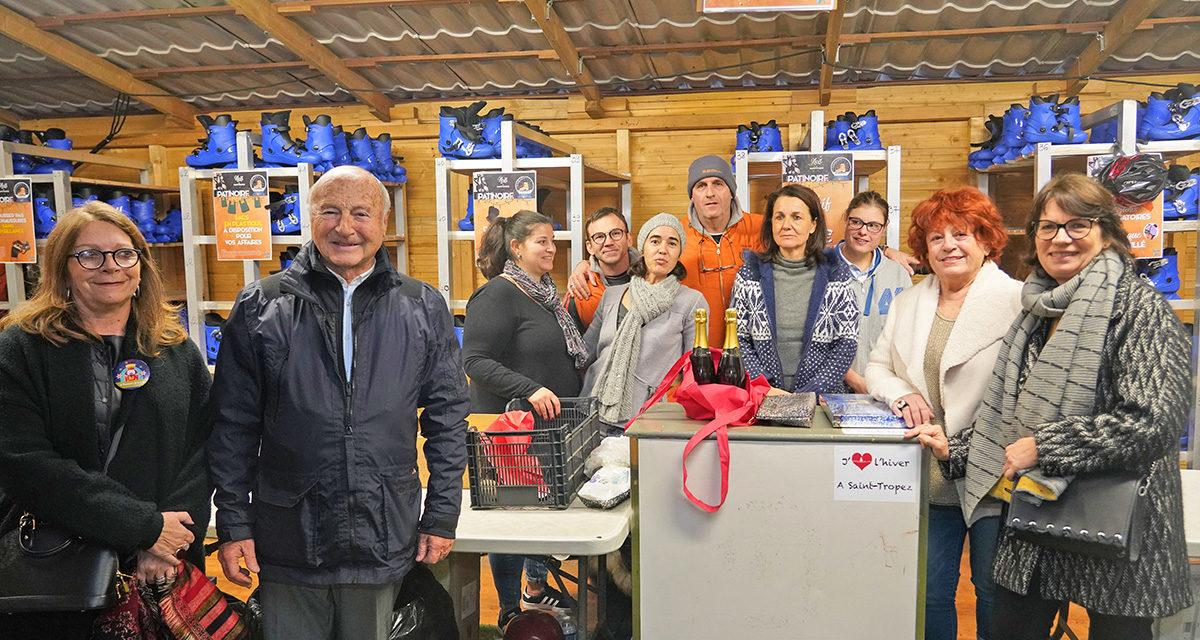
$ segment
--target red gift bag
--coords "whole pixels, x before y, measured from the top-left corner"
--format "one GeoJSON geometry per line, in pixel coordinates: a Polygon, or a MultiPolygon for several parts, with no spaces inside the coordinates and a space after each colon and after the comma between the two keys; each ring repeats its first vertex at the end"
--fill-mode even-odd
{"type": "MultiPolygon", "coordinates": [[[[746,388],[720,384],[698,385],[694,378],[690,361],[690,352],[686,352],[671,367],[658,388],[626,425],[626,429],[651,406],[663,397],[677,376],[682,372],[682,380],[675,391],[674,400],[682,405],[688,418],[709,421],[689,439],[685,446],[682,463],[683,473],[683,492],[694,505],[708,512],[716,512],[723,504],[727,496],[730,452],[727,427],[732,426],[746,426],[752,424],[759,405],[771,387],[763,375],[748,381],[746,388]],[[715,432],[721,471],[721,490],[720,503],[710,505],[695,497],[687,486],[687,457],[698,444],[715,432]]],[[[715,367],[720,357],[721,349],[711,349],[715,367]]]]}

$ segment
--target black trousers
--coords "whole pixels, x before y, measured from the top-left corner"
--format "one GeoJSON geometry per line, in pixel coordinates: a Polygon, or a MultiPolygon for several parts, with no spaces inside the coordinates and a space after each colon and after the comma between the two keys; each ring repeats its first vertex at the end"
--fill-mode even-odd
{"type": "MultiPolygon", "coordinates": [[[[1062,605],[1062,601],[1043,599],[1040,595],[1040,569],[1036,569],[1029,586],[1028,595],[1021,595],[997,584],[996,588],[992,624],[992,637],[1007,640],[1045,640],[1049,637],[1055,617],[1062,605]]],[[[1106,615],[1086,608],[1089,618],[1089,640],[1152,640],[1152,618],[1106,615]]]]}

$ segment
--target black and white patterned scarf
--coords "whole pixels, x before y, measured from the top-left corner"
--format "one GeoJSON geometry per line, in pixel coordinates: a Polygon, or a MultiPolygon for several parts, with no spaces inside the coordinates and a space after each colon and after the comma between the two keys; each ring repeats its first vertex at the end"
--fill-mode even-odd
{"type": "MultiPolygon", "coordinates": [[[[1068,416],[1087,415],[1094,409],[1097,380],[1104,343],[1114,305],[1118,282],[1126,267],[1120,255],[1114,249],[1105,249],[1075,277],[1060,285],[1039,267],[1027,278],[1022,291],[1023,314],[1011,327],[998,354],[992,377],[976,417],[968,457],[964,511],[968,518],[996,484],[1003,471],[1006,446],[1019,438],[1033,435],[1039,426],[1068,416]],[[1024,383],[1020,384],[1020,371],[1031,335],[1046,318],[1059,318],[1057,327],[1044,346],[1024,383]]],[[[1029,475],[1058,495],[1067,485],[1071,478],[1046,478],[1034,469],[1029,475]]]]}
{"type": "Polygon", "coordinates": [[[566,343],[568,354],[573,357],[576,369],[581,369],[587,361],[586,347],[575,323],[562,303],[556,285],[549,274],[544,274],[539,281],[535,281],[530,275],[519,267],[510,259],[505,262],[503,273],[508,277],[536,302],[555,315],[557,322],[562,330],[566,343]]]}

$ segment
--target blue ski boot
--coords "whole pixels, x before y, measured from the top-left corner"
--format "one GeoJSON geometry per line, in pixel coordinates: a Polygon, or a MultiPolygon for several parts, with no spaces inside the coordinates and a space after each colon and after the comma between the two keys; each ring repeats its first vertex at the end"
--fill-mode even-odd
{"type": "Polygon", "coordinates": [[[485,103],[478,102],[466,107],[441,107],[439,114],[439,151],[445,157],[465,159],[491,157],[492,151],[491,145],[484,140],[480,131],[476,130],[474,125],[479,111],[485,103]]]}
{"type": "MultiPolygon", "coordinates": [[[[502,156],[503,149],[501,132],[502,128],[502,122],[506,119],[503,106],[492,110],[480,118],[478,131],[480,135],[485,143],[491,145],[491,158],[499,158],[502,156]]],[[[507,119],[512,120],[511,115],[507,119]]]]}
{"type": "Polygon", "coordinates": [[[364,127],[359,127],[351,134],[347,138],[348,145],[351,156],[351,165],[361,168],[373,174],[376,172],[376,167],[374,151],[371,140],[364,127]]]}
{"type": "Polygon", "coordinates": [[[1168,167],[1168,174],[1167,185],[1164,191],[1164,220],[1196,220],[1198,211],[1198,198],[1200,198],[1200,176],[1195,172],[1200,172],[1200,168],[1189,172],[1186,166],[1173,164],[1168,167]]]}
{"type": "Polygon", "coordinates": [[[148,242],[157,242],[156,226],[155,203],[152,196],[148,194],[143,194],[130,202],[130,216],[148,242]]]}
{"type": "MultiPolygon", "coordinates": [[[[60,150],[71,150],[73,146],[73,141],[69,139],[61,128],[51,128],[39,134],[43,141],[43,146],[60,150]]],[[[69,174],[73,173],[74,163],[68,160],[53,158],[44,158],[42,164],[32,167],[32,174],[49,174],[55,171],[64,171],[69,174]]]]}
{"type": "Polygon", "coordinates": [[[269,167],[294,167],[301,163],[316,165],[324,159],[320,153],[309,151],[301,141],[293,140],[290,136],[289,122],[291,110],[275,112],[262,112],[260,121],[261,133],[262,161],[269,167]]]}
{"type": "Polygon", "coordinates": [[[314,164],[314,171],[326,171],[332,168],[336,155],[333,138],[333,127],[330,116],[322,114],[311,120],[307,115],[302,116],[306,129],[306,138],[305,145],[309,152],[316,155],[317,160],[314,164]]]}
{"type": "Polygon", "coordinates": [[[852,148],[856,150],[882,150],[883,148],[878,129],[878,119],[873,109],[855,119],[851,124],[851,130],[858,141],[852,148]]]}
{"type": "Polygon", "coordinates": [[[850,136],[856,136],[852,130],[851,127],[853,120],[847,120],[845,115],[840,115],[833,121],[834,143],[826,147],[827,150],[850,150],[857,141],[856,137],[852,140],[850,136]]]}
{"type": "Polygon", "coordinates": [[[969,146],[980,148],[968,154],[968,167],[981,170],[991,166],[995,146],[999,141],[1002,131],[1003,118],[995,115],[989,115],[989,120],[984,124],[989,134],[989,139],[980,143],[973,143],[969,146]]]}
{"type": "Polygon", "coordinates": [[[1024,138],[1024,125],[1029,112],[1024,105],[1013,103],[1005,113],[1003,131],[1001,141],[997,148],[1004,148],[1003,154],[998,149],[994,156],[994,161],[998,164],[1010,162],[1020,157],[1025,143],[1024,138]]]}
{"type": "Polygon", "coordinates": [[[83,206],[88,202],[93,201],[98,199],[97,194],[92,191],[89,187],[80,187],[72,194],[72,208],[78,208],[83,206]]]}
{"type": "Polygon", "coordinates": [[[203,114],[196,117],[207,132],[207,137],[199,140],[201,146],[196,149],[185,160],[186,164],[194,168],[236,167],[237,158],[236,137],[237,133],[236,128],[237,123],[227,114],[220,115],[215,118],[203,114]]]}
{"type": "MultiPolygon", "coordinates": [[[[14,174],[25,175],[31,174],[34,166],[40,162],[40,158],[34,158],[25,154],[13,154],[12,158],[14,174]]],[[[17,142],[24,144],[33,145],[38,143],[35,140],[35,132],[28,130],[21,130],[17,132],[17,142]]]]}
{"type": "Polygon", "coordinates": [[[473,223],[474,209],[474,202],[473,189],[469,187],[467,193],[466,213],[465,217],[458,221],[457,225],[460,230],[465,231],[474,231],[475,228],[473,223]]]}
{"type": "Polygon", "coordinates": [[[759,152],[782,152],[783,148],[780,130],[774,119],[760,126],[757,144],[759,152]]]}
{"type": "Polygon", "coordinates": [[[272,221],[272,235],[295,235],[300,233],[300,226],[298,202],[299,198],[295,186],[289,185],[284,187],[284,189],[279,200],[271,202],[268,206],[272,221]]]}
{"type": "Polygon", "coordinates": [[[824,149],[826,150],[830,150],[838,145],[838,134],[836,126],[836,120],[831,120],[826,123],[824,149]]]}
{"type": "Polygon", "coordinates": [[[131,201],[131,197],[118,190],[112,192],[106,202],[128,217],[136,223],[132,216],[131,201]]]}
{"type": "Polygon", "coordinates": [[[1023,144],[1020,151],[1021,156],[1030,155],[1038,142],[1062,143],[1062,135],[1054,130],[1057,120],[1057,95],[1045,97],[1037,96],[1031,97],[1026,117],[1023,124],[1022,134],[1023,144]]]}
{"type": "Polygon", "coordinates": [[[742,124],[737,127],[735,146],[735,151],[740,150],[744,150],[749,151],[751,142],[751,128],[746,125],[742,124]]]}
{"type": "Polygon", "coordinates": [[[1137,259],[1139,274],[1144,278],[1169,300],[1176,300],[1181,299],[1177,292],[1180,287],[1176,248],[1171,247],[1165,247],[1162,258],[1137,259]]]}
{"type": "Polygon", "coordinates": [[[1171,102],[1166,105],[1169,113],[1169,121],[1157,124],[1156,119],[1161,119],[1161,114],[1150,115],[1150,107],[1148,102],[1146,132],[1148,140],[1174,140],[1195,138],[1200,135],[1200,97],[1192,84],[1180,83],[1176,88],[1164,92],[1163,97],[1171,102]]]}
{"type": "Polygon", "coordinates": [[[394,181],[396,166],[391,151],[391,138],[390,133],[383,133],[370,141],[376,169],[375,174],[381,181],[388,182],[394,181]]]}
{"type": "Polygon", "coordinates": [[[1087,133],[1082,127],[1079,99],[1076,95],[1060,101],[1056,109],[1056,126],[1052,129],[1065,141],[1061,144],[1081,144],[1087,140],[1087,133]]]}
{"type": "Polygon", "coordinates": [[[272,275],[285,270],[290,267],[299,251],[301,247],[295,246],[289,246],[284,251],[279,254],[280,264],[280,269],[271,271],[272,275]]]}
{"type": "Polygon", "coordinates": [[[57,217],[54,209],[50,204],[50,189],[34,189],[34,225],[35,237],[39,239],[46,238],[53,229],[57,221],[57,217]]]}
{"type": "Polygon", "coordinates": [[[335,152],[335,157],[333,161],[333,166],[343,166],[353,164],[353,160],[350,151],[347,137],[341,125],[337,125],[332,128],[333,136],[333,145],[335,152]]]}
{"type": "Polygon", "coordinates": [[[218,357],[222,334],[225,318],[215,312],[207,312],[205,315],[205,337],[207,362],[211,365],[215,365],[218,357]]]}
{"type": "Polygon", "coordinates": [[[176,208],[171,208],[167,213],[163,219],[156,224],[155,229],[155,235],[159,237],[161,242],[180,242],[182,239],[182,213],[180,209],[176,208]]]}

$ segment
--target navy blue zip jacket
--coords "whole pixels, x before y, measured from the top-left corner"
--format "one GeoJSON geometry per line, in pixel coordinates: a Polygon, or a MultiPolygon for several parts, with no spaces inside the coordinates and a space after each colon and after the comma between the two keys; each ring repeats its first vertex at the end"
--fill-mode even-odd
{"type": "Polygon", "coordinates": [[[377,253],[374,271],[354,292],[352,315],[354,348],[350,382],[346,383],[341,346],[343,290],[310,241],[284,273],[247,285],[239,294],[224,330],[211,400],[213,426],[208,448],[210,476],[216,488],[217,530],[220,541],[254,539],[262,579],[297,584],[381,584],[402,579],[415,562],[417,531],[453,539],[460,508],[469,404],[459,348],[445,301],[433,288],[394,270],[383,248],[377,253]],[[423,514],[416,451],[419,408],[429,479],[423,514]]]}

